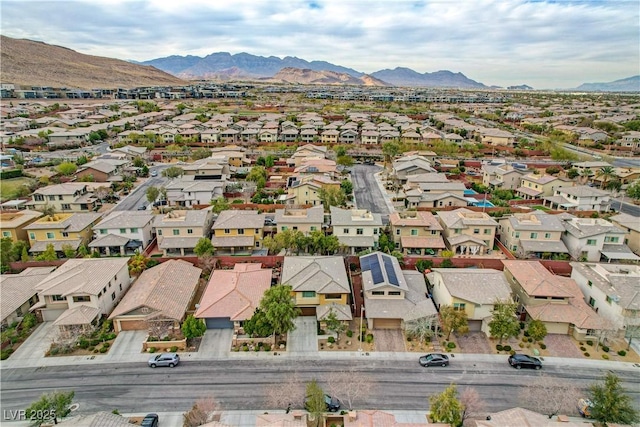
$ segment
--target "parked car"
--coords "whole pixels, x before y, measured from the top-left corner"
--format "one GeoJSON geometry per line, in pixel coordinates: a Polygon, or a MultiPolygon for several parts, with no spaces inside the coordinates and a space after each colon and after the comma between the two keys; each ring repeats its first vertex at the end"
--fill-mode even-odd
{"type": "Polygon", "coordinates": [[[542,368],[542,364],[540,360],[534,357],[522,354],[513,354],[508,359],[509,364],[517,369],[525,368],[538,370],[542,368]]]}
{"type": "Polygon", "coordinates": [[[155,177],[159,175],[158,174],[157,170],[152,170],[154,171],[151,171],[150,175],[151,177],[155,177]]]}
{"type": "Polygon", "coordinates": [[[154,355],[150,358],[148,362],[149,366],[153,368],[158,367],[167,366],[172,368],[178,365],[180,361],[179,355],[175,353],[159,353],[161,354],[154,355]]]}
{"type": "MultiPolygon", "coordinates": [[[[340,409],[341,405],[340,401],[336,398],[330,396],[326,394],[325,393],[324,398],[326,406],[326,410],[330,412],[336,412],[340,409]]],[[[305,405],[304,403],[305,409],[307,406],[307,399],[305,399],[305,405]]]]}
{"type": "Polygon", "coordinates": [[[419,362],[421,366],[425,367],[432,366],[449,366],[449,359],[447,355],[444,354],[434,353],[431,354],[427,354],[419,358],[419,362]]]}
{"type": "Polygon", "coordinates": [[[143,204],[144,205],[140,205],[137,209],[137,210],[142,211],[146,210],[147,209],[147,205],[143,204]]]}
{"type": "Polygon", "coordinates": [[[140,426],[143,427],[158,427],[159,421],[159,417],[158,415],[154,413],[150,413],[145,416],[141,422],[140,426]]]}
{"type": "Polygon", "coordinates": [[[583,418],[591,418],[591,408],[593,407],[593,403],[588,399],[586,398],[582,398],[578,400],[578,411],[583,418]]]}

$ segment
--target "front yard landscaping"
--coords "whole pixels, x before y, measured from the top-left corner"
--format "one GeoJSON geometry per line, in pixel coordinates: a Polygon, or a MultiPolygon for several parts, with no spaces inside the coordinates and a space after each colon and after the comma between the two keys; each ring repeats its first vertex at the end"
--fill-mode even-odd
{"type": "Polygon", "coordinates": [[[30,335],[36,328],[38,324],[35,315],[31,313],[26,314],[21,322],[15,322],[2,332],[0,340],[2,344],[2,349],[0,353],[0,360],[6,360],[30,335]]]}
{"type": "Polygon", "coordinates": [[[358,338],[357,331],[360,326],[359,321],[351,320],[345,332],[340,334],[337,340],[332,334],[326,334],[324,330],[320,330],[318,336],[319,351],[356,351],[361,350],[367,352],[373,351],[374,347],[374,334],[363,325],[362,335],[361,333],[362,342],[358,338]]]}
{"type": "Polygon", "coordinates": [[[46,357],[55,356],[80,356],[96,354],[104,354],[108,352],[116,338],[117,334],[113,330],[113,326],[111,320],[104,320],[100,327],[85,333],[71,334],[52,343],[49,349],[45,354],[46,357]]]}

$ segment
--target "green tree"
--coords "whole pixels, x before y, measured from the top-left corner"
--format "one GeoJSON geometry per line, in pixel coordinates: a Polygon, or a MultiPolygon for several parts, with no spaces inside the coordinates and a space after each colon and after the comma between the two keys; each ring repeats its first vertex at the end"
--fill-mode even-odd
{"type": "Polygon", "coordinates": [[[206,331],[206,326],[203,320],[195,318],[191,313],[186,318],[181,327],[184,337],[190,340],[191,339],[203,336],[206,331]]]}
{"type": "Polygon", "coordinates": [[[347,155],[347,151],[345,147],[343,146],[336,146],[334,149],[337,158],[342,157],[347,155]]]}
{"type": "Polygon", "coordinates": [[[468,320],[466,310],[456,310],[453,306],[447,305],[440,306],[440,314],[443,331],[447,334],[446,339],[448,341],[452,332],[460,333],[464,334],[468,332],[468,320]]]}
{"type": "Polygon", "coordinates": [[[345,155],[343,156],[339,156],[336,161],[337,164],[342,166],[347,167],[353,166],[354,162],[353,158],[351,156],[345,155]]]}
{"type": "Polygon", "coordinates": [[[610,179],[616,178],[618,177],[616,173],[615,168],[612,166],[602,166],[596,173],[596,177],[602,178],[602,183],[601,187],[604,188],[606,187],[607,183],[610,179]]]}
{"type": "Polygon", "coordinates": [[[629,186],[626,191],[626,195],[635,201],[639,201],[640,199],[640,179],[629,186]]]}
{"type": "Polygon", "coordinates": [[[592,417],[597,421],[605,423],[615,423],[632,425],[640,421],[640,414],[636,408],[635,404],[624,388],[620,385],[620,378],[612,372],[608,372],[605,376],[602,383],[596,383],[591,385],[589,389],[589,396],[593,406],[590,411],[592,417]]]}
{"type": "Polygon", "coordinates": [[[9,264],[12,260],[11,250],[13,245],[11,237],[6,237],[1,239],[0,244],[0,269],[2,273],[10,270],[9,264]]]}
{"type": "Polygon", "coordinates": [[[378,249],[381,251],[389,254],[395,250],[395,244],[392,239],[390,239],[388,235],[386,233],[382,233],[379,238],[378,245],[378,249]]]}
{"type": "Polygon", "coordinates": [[[212,153],[212,151],[206,148],[201,147],[194,150],[191,155],[192,159],[196,160],[203,159],[210,157],[212,153]]]}
{"type": "Polygon", "coordinates": [[[267,337],[272,334],[274,329],[272,324],[268,320],[264,312],[258,306],[254,312],[254,313],[250,319],[244,322],[243,327],[246,334],[252,337],[267,337]]]}
{"type": "Polygon", "coordinates": [[[340,185],[341,189],[346,196],[348,196],[352,194],[353,192],[353,185],[351,181],[347,180],[343,180],[340,185]]]}
{"type": "Polygon", "coordinates": [[[168,178],[175,178],[183,175],[185,171],[181,168],[176,166],[172,166],[162,171],[162,175],[168,178]]]}
{"type": "Polygon", "coordinates": [[[66,259],[74,258],[76,254],[76,252],[70,244],[66,244],[61,246],[61,248],[64,255],[66,259]]]}
{"type": "Polygon", "coordinates": [[[319,426],[321,423],[321,419],[326,409],[326,403],[324,399],[324,392],[315,379],[307,383],[306,390],[305,408],[309,413],[313,423],[315,421],[315,426],[319,426]]]}
{"type": "Polygon", "coordinates": [[[52,422],[57,425],[59,419],[66,417],[71,412],[70,407],[75,395],[74,391],[66,392],[61,392],[55,391],[50,393],[41,395],[39,399],[31,404],[26,410],[25,414],[26,418],[31,421],[31,426],[39,426],[44,423],[48,423],[52,422]]]}
{"type": "Polygon", "coordinates": [[[218,214],[223,211],[231,209],[230,208],[230,203],[223,197],[218,197],[220,198],[212,199],[210,203],[211,205],[211,209],[213,213],[218,214]]]}
{"type": "Polygon", "coordinates": [[[573,179],[580,175],[576,168],[570,168],[566,173],[566,174],[569,179],[573,179]]]}
{"type": "Polygon", "coordinates": [[[580,176],[583,180],[584,183],[587,183],[592,176],[594,175],[593,171],[589,168],[585,168],[580,171],[580,176]]]}
{"type": "Polygon", "coordinates": [[[330,206],[344,206],[346,202],[346,197],[344,192],[339,188],[332,186],[322,186],[318,191],[318,197],[323,204],[325,212],[330,212],[330,206]]]}
{"type": "Polygon", "coordinates": [[[324,319],[325,324],[327,329],[336,333],[336,341],[339,341],[341,333],[346,332],[347,326],[343,321],[339,320],[335,311],[332,306],[324,319]]]}
{"type": "Polygon", "coordinates": [[[128,264],[129,272],[134,275],[138,275],[147,269],[147,264],[150,259],[146,257],[141,253],[137,253],[130,258],[128,264]]]}
{"type": "Polygon", "coordinates": [[[199,257],[207,255],[213,255],[215,250],[211,240],[206,237],[201,237],[194,248],[194,253],[199,257]]]}
{"type": "Polygon", "coordinates": [[[79,167],[80,166],[85,164],[89,162],[88,158],[84,155],[80,156],[76,159],[76,163],[79,167]]]}
{"type": "Polygon", "coordinates": [[[542,341],[547,334],[547,330],[546,326],[540,319],[535,319],[528,323],[527,331],[530,337],[537,341],[542,341]]]}
{"type": "Polygon", "coordinates": [[[382,145],[382,151],[384,155],[385,159],[385,166],[391,163],[394,157],[400,153],[401,151],[399,144],[392,142],[387,142],[382,145]]]}
{"type": "Polygon", "coordinates": [[[140,157],[138,156],[133,159],[133,166],[138,168],[142,168],[145,164],[144,160],[140,157]]]}
{"type": "Polygon", "coordinates": [[[153,203],[158,197],[160,193],[158,188],[154,186],[148,186],[146,190],[146,198],[149,203],[153,203]]]}
{"type": "Polygon", "coordinates": [[[143,177],[148,177],[149,173],[149,168],[147,165],[143,165],[140,170],[140,175],[143,177]]]}
{"type": "Polygon", "coordinates": [[[490,336],[499,338],[499,343],[502,344],[503,339],[516,336],[519,334],[520,330],[519,322],[516,316],[516,304],[496,302],[492,313],[492,320],[489,322],[490,336]]]}
{"type": "Polygon", "coordinates": [[[255,182],[257,183],[262,180],[266,180],[267,176],[267,172],[264,166],[254,166],[248,174],[246,178],[247,181],[255,182]]]}
{"type": "Polygon", "coordinates": [[[270,168],[274,166],[275,164],[275,159],[272,155],[268,155],[265,159],[265,165],[263,165],[267,168],[270,168]]]}
{"type": "Polygon", "coordinates": [[[59,258],[58,257],[53,244],[49,243],[48,245],[47,243],[46,249],[36,257],[36,260],[41,261],[51,261],[56,260],[59,258]]]}
{"type": "Polygon", "coordinates": [[[429,396],[429,407],[431,421],[435,423],[447,423],[454,427],[458,427],[462,426],[462,417],[463,407],[458,397],[457,389],[455,384],[452,384],[441,393],[429,396]]]}
{"type": "Polygon", "coordinates": [[[273,328],[273,332],[276,336],[285,334],[291,330],[295,329],[295,325],[293,321],[299,314],[299,309],[296,308],[294,299],[292,295],[292,287],[288,285],[277,285],[268,289],[264,294],[260,302],[260,309],[265,312],[265,316],[273,328]]]}
{"type": "Polygon", "coordinates": [[[65,176],[70,176],[74,174],[77,170],[78,168],[76,164],[69,162],[61,162],[56,168],[57,172],[65,176]]]}

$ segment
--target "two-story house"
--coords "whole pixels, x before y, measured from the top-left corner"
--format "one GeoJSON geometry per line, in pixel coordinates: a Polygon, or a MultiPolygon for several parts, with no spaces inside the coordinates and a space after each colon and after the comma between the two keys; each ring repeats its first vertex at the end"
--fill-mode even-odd
{"type": "Polygon", "coordinates": [[[99,159],[97,160],[91,161],[80,166],[75,175],[78,180],[82,180],[84,178],[91,178],[92,182],[111,182],[121,175],[124,167],[130,164],[130,160],[106,159],[99,159]]]}
{"type": "Polygon", "coordinates": [[[335,180],[339,175],[335,161],[328,159],[310,158],[302,161],[301,164],[294,169],[294,174],[301,176],[315,175],[327,177],[335,180]]]}
{"type": "Polygon", "coordinates": [[[402,212],[393,212],[389,217],[391,228],[391,232],[396,249],[400,250],[405,256],[412,255],[427,255],[438,256],[446,246],[442,237],[442,227],[435,216],[431,212],[425,211],[404,211],[402,212]]]}
{"type": "Polygon", "coordinates": [[[327,150],[327,146],[319,146],[311,144],[307,144],[297,148],[296,150],[286,162],[294,167],[298,167],[307,159],[311,158],[322,159],[326,158],[327,150]]]}
{"type": "Polygon", "coordinates": [[[333,179],[324,176],[314,175],[297,177],[296,177],[288,188],[288,195],[287,199],[291,204],[302,205],[323,205],[319,195],[320,190],[324,188],[340,188],[340,182],[332,180],[333,179]]]}
{"type": "Polygon", "coordinates": [[[498,219],[498,225],[499,239],[503,245],[519,257],[549,258],[554,254],[568,254],[568,250],[561,238],[565,229],[562,220],[556,216],[547,214],[539,209],[526,213],[517,213],[498,219]]]}
{"type": "Polygon", "coordinates": [[[544,206],[548,206],[553,209],[566,210],[582,210],[602,212],[607,212],[610,208],[610,192],[587,186],[576,186],[572,187],[557,187],[553,196],[544,197],[544,206]]]}
{"type": "Polygon", "coordinates": [[[426,284],[423,275],[417,271],[402,271],[396,257],[379,252],[375,252],[360,257],[364,303],[364,311],[369,329],[405,329],[413,322],[424,318],[437,316],[437,312],[432,300],[428,298],[426,284]]]}
{"type": "Polygon", "coordinates": [[[196,206],[209,204],[213,200],[223,196],[226,183],[224,181],[206,180],[196,180],[197,176],[184,176],[175,179],[165,186],[167,203],[170,206],[192,208],[196,206]]]}
{"type": "Polygon", "coordinates": [[[29,210],[18,210],[16,211],[0,211],[0,229],[2,238],[9,238],[13,242],[22,241],[29,242],[27,230],[24,228],[42,216],[41,212],[29,210]]]}
{"type": "Polygon", "coordinates": [[[67,248],[76,251],[83,245],[88,244],[93,235],[93,227],[98,223],[102,216],[100,213],[63,213],[43,217],[26,226],[25,229],[28,233],[30,248],[29,253],[36,255],[45,251],[49,245],[53,245],[54,250],[61,256],[67,248]]]}
{"type": "Polygon", "coordinates": [[[545,197],[552,196],[555,192],[556,188],[563,187],[569,187],[575,184],[570,180],[545,174],[541,175],[539,174],[531,173],[521,177],[520,183],[518,188],[516,188],[516,194],[526,200],[535,199],[540,199],[545,197]]]}
{"type": "Polygon", "coordinates": [[[47,208],[51,208],[56,212],[89,212],[95,210],[97,199],[88,190],[88,185],[85,183],[65,183],[61,184],[51,185],[35,190],[32,195],[31,199],[27,204],[27,208],[41,211],[47,208]]]}
{"type": "Polygon", "coordinates": [[[504,274],[511,286],[515,301],[522,320],[531,319],[539,320],[544,323],[549,334],[561,334],[572,335],[575,339],[582,340],[592,337],[596,337],[599,330],[609,327],[608,322],[594,311],[584,300],[583,294],[577,284],[573,279],[556,275],[547,270],[539,261],[503,260],[504,274]]]}
{"type": "Polygon", "coordinates": [[[426,182],[412,183],[405,185],[405,206],[408,208],[434,208],[454,206],[463,207],[468,206],[469,202],[464,196],[466,188],[462,182],[451,181],[443,182],[426,182]],[[410,184],[412,188],[407,188],[410,184]]]}
{"type": "Polygon", "coordinates": [[[194,249],[201,238],[209,238],[211,228],[213,221],[213,213],[209,210],[175,210],[164,214],[156,215],[152,225],[157,237],[158,248],[163,251],[164,257],[176,254],[181,256],[192,255],[194,249]]]}
{"type": "Polygon", "coordinates": [[[599,314],[610,321],[613,326],[620,331],[620,335],[630,339],[634,334],[637,339],[637,332],[640,325],[640,305],[638,301],[640,297],[640,267],[636,265],[598,263],[600,264],[571,262],[572,270],[571,277],[578,285],[584,296],[584,300],[599,314]]]}
{"type": "Polygon", "coordinates": [[[180,166],[184,171],[184,176],[194,176],[196,180],[204,180],[225,181],[229,179],[230,173],[228,159],[223,155],[218,155],[194,161],[196,162],[180,166]]]}
{"type": "Polygon", "coordinates": [[[636,254],[640,254],[640,221],[637,217],[624,213],[620,213],[610,217],[609,220],[618,227],[626,231],[627,235],[624,243],[636,254]]]}
{"type": "Polygon", "coordinates": [[[496,165],[486,164],[482,166],[483,174],[483,185],[493,188],[514,190],[520,186],[522,177],[528,173],[527,169],[514,167],[513,165],[507,164],[496,165]]]}
{"type": "Polygon", "coordinates": [[[392,174],[397,182],[401,185],[405,184],[410,176],[413,175],[437,172],[432,166],[430,161],[425,157],[417,155],[411,155],[407,156],[404,156],[394,160],[392,174]]]}
{"type": "Polygon", "coordinates": [[[256,210],[227,210],[221,212],[212,227],[213,233],[211,240],[217,254],[227,253],[236,254],[242,253],[251,254],[254,250],[262,248],[262,242],[264,234],[265,214],[259,214],[256,210]]]}
{"type": "Polygon", "coordinates": [[[373,213],[363,209],[343,209],[333,206],[330,207],[331,217],[331,224],[333,228],[333,235],[337,237],[341,245],[347,246],[349,254],[355,254],[364,250],[373,250],[377,249],[379,237],[382,232],[382,222],[381,215],[377,213],[373,213]]]}
{"type": "Polygon", "coordinates": [[[638,260],[640,258],[634,254],[624,242],[627,236],[627,232],[623,229],[602,218],[579,218],[575,217],[571,218],[567,217],[564,221],[565,232],[563,233],[562,238],[570,254],[575,260],[595,262],[605,261],[609,262],[619,260],[638,260]]]}
{"type": "Polygon", "coordinates": [[[109,256],[118,255],[122,256],[135,253],[136,251],[145,249],[152,240],[152,227],[154,218],[153,214],[141,211],[113,211],[104,218],[93,227],[94,240],[91,241],[88,246],[92,251],[97,251],[104,255],[109,256]]]}
{"type": "Polygon", "coordinates": [[[492,250],[498,224],[491,216],[484,212],[477,212],[464,208],[460,208],[452,211],[441,211],[436,213],[437,218],[443,228],[443,234],[446,240],[447,247],[457,255],[482,255],[488,253],[492,250]]]}
{"type": "Polygon", "coordinates": [[[104,258],[100,259],[90,258],[70,259],[49,275],[35,287],[40,301],[34,305],[31,310],[39,310],[43,321],[53,321],[63,336],[92,329],[103,316],[108,316],[127,290],[131,282],[128,267],[129,258],[125,257],[118,258],[104,258]]]}
{"type": "Polygon", "coordinates": [[[303,316],[317,316],[323,314],[319,306],[331,305],[341,307],[341,312],[350,312],[349,305],[349,298],[351,290],[343,257],[337,256],[285,256],[282,267],[281,284],[292,286],[292,291],[296,306],[300,309],[303,316]]]}
{"type": "Polygon", "coordinates": [[[434,301],[439,310],[444,305],[453,307],[454,310],[466,312],[468,321],[469,330],[475,332],[482,331],[489,336],[489,323],[492,319],[492,312],[497,302],[511,302],[511,288],[502,271],[482,268],[474,269],[434,268],[427,276],[434,301]]]}
{"type": "Polygon", "coordinates": [[[313,231],[322,230],[322,226],[324,222],[324,207],[320,205],[305,209],[286,208],[276,210],[275,215],[275,222],[278,231],[287,231],[285,230],[300,231],[306,235],[313,231]]]}
{"type": "Polygon", "coordinates": [[[31,267],[27,268],[18,274],[4,274],[0,275],[0,290],[2,294],[0,301],[0,324],[3,328],[21,320],[37,302],[38,298],[35,286],[47,277],[57,267],[31,267]]]}

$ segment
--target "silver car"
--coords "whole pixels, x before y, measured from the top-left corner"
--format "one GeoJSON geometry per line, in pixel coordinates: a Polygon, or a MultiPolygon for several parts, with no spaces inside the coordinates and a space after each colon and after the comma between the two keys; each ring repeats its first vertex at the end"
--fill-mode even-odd
{"type": "Polygon", "coordinates": [[[180,361],[179,355],[175,353],[161,353],[151,357],[148,362],[148,365],[153,368],[158,367],[167,366],[172,368],[178,365],[180,361]]]}

